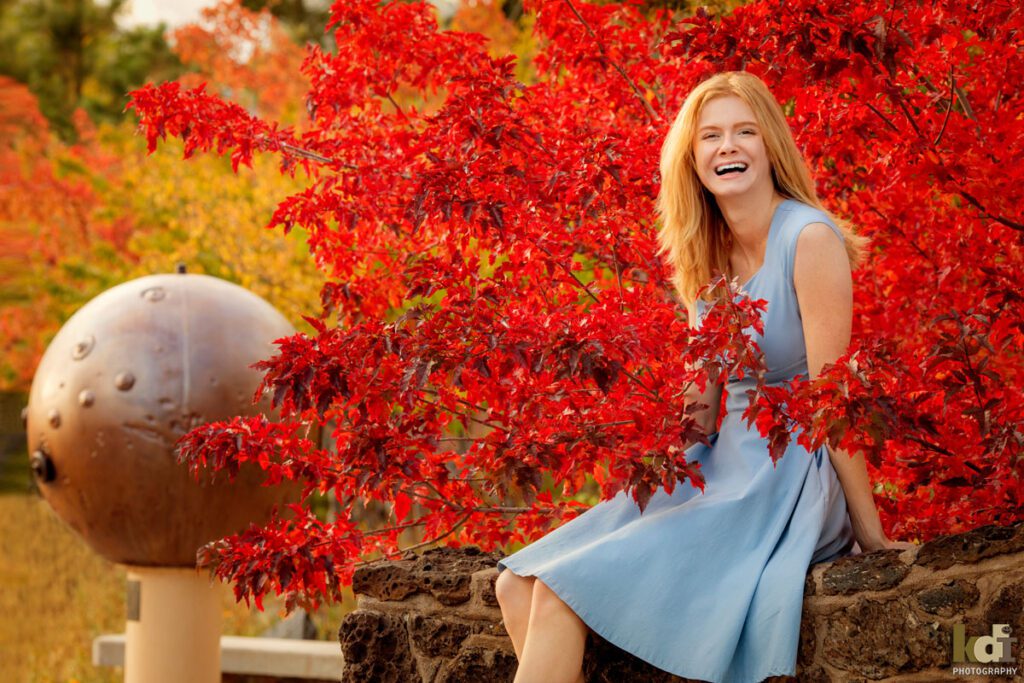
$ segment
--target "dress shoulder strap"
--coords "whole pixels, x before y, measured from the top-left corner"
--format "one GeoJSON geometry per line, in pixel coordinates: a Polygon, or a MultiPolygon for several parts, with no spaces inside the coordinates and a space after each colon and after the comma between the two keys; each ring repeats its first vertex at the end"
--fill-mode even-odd
{"type": "Polygon", "coordinates": [[[783,274],[786,280],[792,284],[794,269],[796,246],[799,235],[807,225],[814,223],[823,223],[829,226],[841,242],[845,242],[843,235],[833,220],[824,211],[795,200],[787,200],[787,213],[781,217],[779,238],[776,243],[783,274]]]}

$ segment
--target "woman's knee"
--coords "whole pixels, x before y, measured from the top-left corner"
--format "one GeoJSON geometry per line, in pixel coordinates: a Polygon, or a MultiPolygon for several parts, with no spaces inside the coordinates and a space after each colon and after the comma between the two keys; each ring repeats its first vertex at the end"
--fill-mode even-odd
{"type": "Polygon", "coordinates": [[[523,577],[515,574],[506,568],[498,574],[495,585],[495,593],[498,603],[505,608],[520,606],[529,607],[532,596],[532,588],[535,581],[535,577],[523,577]]]}
{"type": "Polygon", "coordinates": [[[532,604],[532,609],[537,611],[541,614],[552,612],[562,612],[570,609],[566,603],[545,583],[541,580],[537,579],[533,587],[532,604]]]}
{"type": "MultiPolygon", "coordinates": [[[[571,632],[585,638],[592,630],[573,609],[554,592],[549,586],[539,579],[534,583],[530,617],[531,623],[536,619],[538,623],[546,621],[557,624],[559,628],[566,628],[570,623],[576,628],[571,632]]],[[[571,631],[565,631],[566,635],[571,631]]]]}

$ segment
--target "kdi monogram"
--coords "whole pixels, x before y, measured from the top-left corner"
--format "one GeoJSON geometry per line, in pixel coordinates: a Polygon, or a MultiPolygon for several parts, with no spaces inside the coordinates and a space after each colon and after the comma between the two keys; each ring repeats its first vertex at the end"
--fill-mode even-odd
{"type": "Polygon", "coordinates": [[[953,648],[952,657],[954,663],[1008,663],[1015,662],[1012,651],[1012,644],[1017,642],[1016,638],[1010,638],[1011,628],[1006,624],[993,624],[991,636],[978,636],[965,638],[965,624],[953,624],[953,648]]]}

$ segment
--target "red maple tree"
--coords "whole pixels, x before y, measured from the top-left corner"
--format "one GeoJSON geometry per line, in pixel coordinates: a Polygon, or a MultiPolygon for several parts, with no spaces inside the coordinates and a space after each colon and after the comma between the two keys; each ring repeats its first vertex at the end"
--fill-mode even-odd
{"type": "Polygon", "coordinates": [[[682,395],[688,385],[762,370],[758,350],[740,331],[758,322],[762,303],[746,301],[716,308],[699,334],[689,330],[656,251],[654,213],[660,143],[689,89],[714,71],[744,68],[762,77],[783,103],[826,205],[872,240],[869,264],[856,273],[854,340],[848,353],[813,382],[757,386],[748,415],[770,439],[775,458],[799,424],[803,444],[865,451],[880,489],[877,501],[890,538],[921,538],[1024,517],[1021,444],[1024,322],[1020,301],[1022,173],[1015,161],[1023,151],[1024,10],[1009,1],[766,0],[717,16],[646,9],[638,3],[591,5],[574,0],[534,0],[537,82],[517,82],[513,57],[491,57],[480,35],[439,30],[430,4],[350,0],[331,8],[338,55],[311,46],[303,63],[310,120],[299,134],[198,89],[167,83],[134,91],[131,101],[152,149],[166,135],[182,137],[188,153],[215,151],[246,165],[256,153],[280,154],[282,172],[308,174],[309,189],[281,202],[269,225],[309,230],[309,251],[332,280],[322,291],[323,311],[308,318],[318,333],[281,339],[277,356],[258,364],[285,420],[242,419],[205,426],[184,437],[179,453],[194,469],[233,470],[244,461],[259,461],[272,480],[295,479],[338,496],[344,514],[327,524],[300,503],[290,516],[203,548],[199,558],[246,598],[286,591],[289,605],[337,595],[363,557],[399,554],[402,529],[419,528],[425,542],[474,543],[486,549],[533,539],[587,507],[573,498],[592,477],[604,498],[627,487],[641,508],[658,486],[701,485],[700,470],[685,462],[684,447],[703,438],[682,395]],[[387,501],[394,516],[382,528],[364,529],[349,513],[367,501],[387,501]],[[333,424],[335,445],[324,449],[303,436],[307,423],[333,424]],[[420,109],[393,96],[400,89],[441,105],[420,109]],[[705,375],[687,370],[700,359],[705,375]]]}

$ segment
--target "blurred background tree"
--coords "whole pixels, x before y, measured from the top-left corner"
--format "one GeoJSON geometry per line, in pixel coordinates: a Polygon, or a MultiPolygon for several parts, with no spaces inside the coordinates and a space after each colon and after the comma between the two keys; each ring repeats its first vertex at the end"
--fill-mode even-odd
{"type": "Polygon", "coordinates": [[[81,107],[95,123],[122,120],[126,92],[148,80],[177,78],[183,67],[164,38],[165,26],[120,28],[116,19],[125,10],[126,0],[110,0],[109,4],[100,4],[90,0],[0,0],[0,43],[5,47],[0,53],[0,73],[26,85],[39,101],[39,108],[63,141],[74,141],[73,113],[81,107]]]}
{"type": "Polygon", "coordinates": [[[317,43],[324,49],[332,50],[335,46],[332,35],[326,33],[330,2],[323,0],[243,0],[240,5],[249,11],[258,12],[266,9],[280,22],[295,43],[301,45],[311,42],[317,43]]]}

